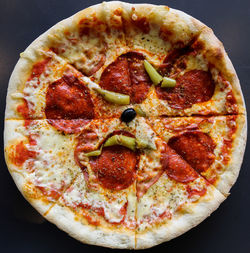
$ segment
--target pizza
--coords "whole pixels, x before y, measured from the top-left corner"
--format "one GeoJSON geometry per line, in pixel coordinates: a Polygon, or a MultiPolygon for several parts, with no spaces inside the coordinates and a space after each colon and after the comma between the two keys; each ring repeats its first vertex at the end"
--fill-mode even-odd
{"type": "Polygon", "coordinates": [[[204,220],[225,200],[237,178],[243,158],[246,141],[246,110],[237,74],[221,43],[207,26],[183,12],[164,6],[145,4],[130,4],[122,2],[104,2],[81,11],[71,17],[60,22],[39,37],[21,55],[10,78],[7,96],[4,137],[6,162],[10,173],[23,196],[48,220],[73,237],[84,243],[114,248],[142,249],[151,247],[179,236],[204,220]]]}

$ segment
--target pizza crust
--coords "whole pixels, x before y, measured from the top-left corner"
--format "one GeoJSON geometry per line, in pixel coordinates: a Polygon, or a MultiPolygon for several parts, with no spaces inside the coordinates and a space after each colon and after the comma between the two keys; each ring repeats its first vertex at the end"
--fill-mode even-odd
{"type": "Polygon", "coordinates": [[[112,230],[99,227],[89,226],[90,225],[85,225],[75,219],[75,215],[70,209],[60,205],[56,204],[45,217],[51,222],[55,224],[59,228],[67,233],[71,236],[80,241],[84,243],[101,246],[113,248],[128,249],[135,249],[135,236],[133,232],[127,234],[118,230],[112,230]]]}
{"type": "Polygon", "coordinates": [[[220,175],[220,179],[216,187],[219,191],[226,195],[228,195],[231,188],[237,180],[240,170],[243,161],[246,144],[247,138],[247,119],[246,115],[239,115],[236,120],[237,128],[237,130],[233,138],[233,144],[231,152],[231,158],[229,163],[227,166],[225,171],[220,175]]]}
{"type": "Polygon", "coordinates": [[[205,27],[199,37],[199,41],[203,43],[205,45],[204,52],[204,53],[206,57],[209,61],[211,63],[221,72],[226,80],[228,80],[232,87],[232,89],[234,96],[235,96],[238,108],[238,113],[241,114],[246,114],[244,98],[242,92],[239,80],[231,61],[228,56],[221,41],[216,37],[211,29],[207,27],[205,27]]]}

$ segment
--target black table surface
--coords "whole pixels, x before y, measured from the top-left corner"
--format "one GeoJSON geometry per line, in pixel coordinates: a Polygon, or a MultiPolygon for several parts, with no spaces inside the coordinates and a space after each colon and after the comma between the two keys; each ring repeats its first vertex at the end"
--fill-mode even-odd
{"type": "MultiPolygon", "coordinates": [[[[246,149],[244,160],[238,180],[231,190],[231,194],[212,215],[199,225],[183,235],[175,239],[144,251],[163,252],[183,252],[187,253],[222,252],[239,252],[243,253],[250,252],[250,165],[249,144],[246,149]]],[[[17,189],[8,171],[4,159],[2,134],[1,143],[0,198],[0,252],[6,253],[13,252],[39,253],[44,252],[48,253],[57,252],[91,252],[116,251],[110,249],[82,244],[58,229],[53,225],[39,217],[36,211],[26,202],[17,189]]],[[[4,120],[5,100],[9,78],[20,53],[37,37],[57,22],[91,5],[98,3],[100,1],[82,0],[0,0],[0,82],[2,86],[0,93],[1,133],[3,130],[4,120]]],[[[237,71],[247,106],[249,108],[250,102],[250,0],[240,0],[236,1],[224,0],[180,0],[162,1],[150,0],[148,1],[129,1],[133,2],[144,2],[167,5],[173,8],[179,9],[197,18],[212,28],[217,36],[223,43],[237,71]]]]}

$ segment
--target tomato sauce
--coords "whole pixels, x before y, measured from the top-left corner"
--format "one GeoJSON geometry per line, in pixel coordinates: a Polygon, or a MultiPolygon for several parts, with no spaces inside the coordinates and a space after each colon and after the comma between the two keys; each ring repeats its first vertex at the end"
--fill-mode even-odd
{"type": "Polygon", "coordinates": [[[223,140],[223,144],[221,150],[220,157],[223,157],[222,162],[222,163],[226,165],[230,161],[231,157],[232,150],[233,136],[235,133],[237,129],[236,123],[237,115],[233,115],[235,116],[228,116],[227,119],[227,126],[229,127],[229,131],[227,135],[223,140]]]}
{"type": "Polygon", "coordinates": [[[26,160],[37,157],[36,156],[36,152],[34,151],[28,150],[26,146],[22,140],[21,142],[16,145],[14,149],[14,151],[11,157],[12,162],[17,166],[22,166],[26,160]]]}
{"type": "Polygon", "coordinates": [[[26,100],[27,99],[23,99],[23,103],[17,106],[17,111],[23,118],[24,119],[30,119],[31,115],[35,112],[34,111],[30,109],[26,100]]]}
{"type": "MultiPolygon", "coordinates": [[[[94,207],[88,204],[80,204],[77,206],[81,207],[86,210],[90,210],[95,212],[98,215],[104,218],[105,221],[111,224],[122,224],[124,221],[126,217],[128,202],[126,202],[121,208],[119,212],[123,217],[120,222],[112,222],[108,220],[105,216],[105,212],[103,207],[94,207]]],[[[95,220],[89,215],[85,213],[83,213],[84,217],[87,219],[90,224],[95,225],[99,225],[100,223],[100,221],[99,221],[95,219],[95,220]]]]}
{"type": "Polygon", "coordinates": [[[133,25],[134,25],[138,28],[144,33],[148,34],[150,31],[150,26],[148,21],[146,17],[139,17],[138,19],[138,17],[135,19],[132,18],[131,20],[133,25]]]}
{"type": "Polygon", "coordinates": [[[29,77],[28,81],[34,78],[36,78],[40,77],[40,75],[44,72],[47,65],[51,59],[52,58],[47,58],[43,60],[34,64],[32,68],[30,77],[29,77]]]}
{"type": "Polygon", "coordinates": [[[50,189],[46,187],[40,186],[36,186],[36,188],[38,188],[42,193],[44,195],[55,200],[59,199],[59,198],[61,195],[60,189],[59,191],[54,189],[50,189]]]}

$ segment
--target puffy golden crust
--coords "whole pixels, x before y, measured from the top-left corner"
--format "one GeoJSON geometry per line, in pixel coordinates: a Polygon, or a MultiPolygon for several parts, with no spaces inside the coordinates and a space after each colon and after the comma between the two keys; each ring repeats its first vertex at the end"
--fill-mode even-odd
{"type": "Polygon", "coordinates": [[[131,249],[135,249],[135,235],[133,231],[128,231],[126,232],[119,229],[109,229],[97,226],[96,227],[85,224],[83,222],[76,219],[75,213],[68,208],[67,207],[56,204],[45,217],[51,222],[55,224],[59,228],[67,233],[71,236],[80,241],[84,243],[112,248],[131,249]]]}
{"type": "Polygon", "coordinates": [[[220,175],[220,179],[216,186],[219,191],[226,195],[228,195],[231,188],[237,180],[240,170],[243,161],[246,144],[247,138],[247,119],[246,115],[238,115],[236,122],[237,128],[236,132],[232,135],[233,140],[231,152],[231,158],[223,174],[220,175]]]}

